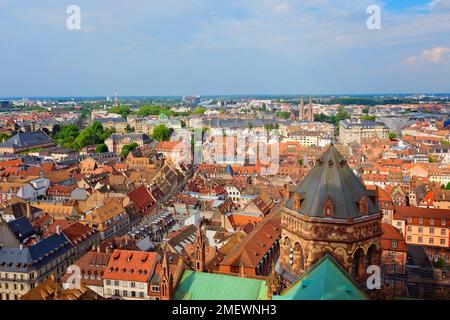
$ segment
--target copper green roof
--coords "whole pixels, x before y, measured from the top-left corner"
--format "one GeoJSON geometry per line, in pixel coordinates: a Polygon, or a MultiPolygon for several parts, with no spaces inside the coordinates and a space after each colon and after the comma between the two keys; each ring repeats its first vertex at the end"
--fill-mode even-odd
{"type": "Polygon", "coordinates": [[[273,296],[272,300],[367,300],[368,296],[358,286],[352,279],[347,272],[330,254],[326,254],[304,274],[295,282],[285,290],[278,296],[273,296]]]}
{"type": "Polygon", "coordinates": [[[185,269],[174,295],[175,300],[267,300],[267,288],[266,281],[262,280],[252,279],[213,273],[196,272],[185,269]]]}

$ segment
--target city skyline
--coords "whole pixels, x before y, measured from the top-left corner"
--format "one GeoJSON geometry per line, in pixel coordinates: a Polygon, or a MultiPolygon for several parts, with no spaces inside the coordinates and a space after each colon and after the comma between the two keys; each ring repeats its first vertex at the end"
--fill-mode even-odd
{"type": "Polygon", "coordinates": [[[2,54],[2,76],[0,80],[0,97],[112,96],[116,89],[121,96],[243,95],[323,95],[389,94],[396,93],[448,93],[450,86],[450,44],[447,38],[450,30],[450,0],[380,1],[347,1],[343,3],[328,1],[261,1],[243,0],[226,3],[200,0],[187,3],[175,0],[158,3],[138,1],[131,7],[117,1],[62,1],[56,5],[49,0],[34,4],[3,0],[0,4],[0,46],[2,54]],[[77,4],[81,10],[81,30],[67,30],[66,22],[70,15],[66,11],[71,4],[77,4]],[[381,30],[368,30],[366,23],[368,18],[367,7],[377,4],[381,9],[381,30]]]}

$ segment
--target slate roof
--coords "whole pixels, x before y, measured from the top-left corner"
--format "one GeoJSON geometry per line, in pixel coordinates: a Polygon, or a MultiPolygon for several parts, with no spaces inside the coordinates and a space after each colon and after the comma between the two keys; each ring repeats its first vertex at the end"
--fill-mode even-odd
{"type": "Polygon", "coordinates": [[[368,297],[358,286],[343,267],[330,254],[326,254],[295,282],[281,293],[281,295],[272,297],[273,300],[368,300],[368,297]]]}
{"type": "Polygon", "coordinates": [[[67,238],[62,234],[55,234],[29,247],[26,247],[22,249],[15,247],[8,247],[0,249],[0,271],[13,272],[23,272],[32,269],[40,269],[45,265],[56,259],[63,254],[72,248],[72,246],[67,238]]]}
{"type": "Polygon", "coordinates": [[[35,234],[36,233],[30,222],[27,217],[23,216],[19,218],[14,220],[7,223],[10,229],[19,241],[21,242],[27,238],[35,234]]]}
{"type": "Polygon", "coordinates": [[[183,273],[174,295],[174,300],[267,300],[267,286],[265,280],[260,280],[213,273],[196,272],[186,269],[183,273]]]}
{"type": "MultiPolygon", "coordinates": [[[[303,201],[298,212],[303,215],[314,217],[325,217],[323,208],[327,199],[331,199],[334,207],[333,219],[343,219],[356,218],[362,216],[358,208],[358,204],[362,197],[366,195],[368,202],[368,215],[377,214],[378,210],[370,199],[367,191],[360,179],[356,176],[340,153],[336,149],[332,144],[323,154],[301,184],[296,190],[303,201]]],[[[292,195],[286,204],[286,207],[293,210],[293,197],[292,195]]]]}
{"type": "Polygon", "coordinates": [[[95,122],[100,122],[101,124],[110,122],[119,123],[125,123],[128,121],[124,118],[120,117],[114,118],[115,117],[111,117],[107,118],[99,118],[95,119],[95,122]]]}
{"type": "Polygon", "coordinates": [[[4,142],[0,144],[0,147],[26,147],[35,145],[40,144],[54,142],[45,132],[41,131],[35,131],[33,132],[27,132],[19,133],[4,142]]]}

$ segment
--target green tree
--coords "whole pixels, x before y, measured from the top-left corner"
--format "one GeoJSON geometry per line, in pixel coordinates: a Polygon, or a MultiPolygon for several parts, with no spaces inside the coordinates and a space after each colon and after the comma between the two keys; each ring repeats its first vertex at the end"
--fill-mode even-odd
{"type": "Polygon", "coordinates": [[[200,115],[204,114],[206,112],[206,108],[200,107],[196,108],[193,112],[193,114],[200,115]]]}
{"type": "Polygon", "coordinates": [[[279,111],[281,112],[277,112],[276,115],[281,118],[285,119],[289,119],[290,117],[290,115],[291,113],[287,111],[279,111]]]}
{"type": "Polygon", "coordinates": [[[121,151],[120,156],[123,158],[127,157],[129,153],[130,152],[139,146],[138,145],[137,143],[131,143],[133,144],[125,145],[123,146],[121,151]]]}
{"type": "Polygon", "coordinates": [[[397,138],[397,135],[394,133],[389,133],[389,139],[393,139],[397,138]]]}
{"type": "Polygon", "coordinates": [[[347,119],[351,118],[350,117],[349,113],[343,108],[345,107],[340,106],[338,109],[335,120],[335,124],[339,124],[340,121],[347,119]]]}
{"type": "Polygon", "coordinates": [[[374,121],[376,120],[376,116],[366,115],[364,115],[360,117],[361,120],[368,121],[374,121]]]}
{"type": "Polygon", "coordinates": [[[125,132],[127,133],[131,133],[135,131],[135,130],[134,128],[129,125],[131,124],[127,124],[127,126],[125,128],[125,132]]]}
{"type": "Polygon", "coordinates": [[[127,106],[117,106],[109,109],[109,113],[114,113],[119,114],[124,118],[126,118],[131,112],[130,108],[127,106]]]}
{"type": "Polygon", "coordinates": [[[152,137],[154,140],[161,141],[168,141],[170,137],[170,129],[166,126],[163,124],[159,124],[161,125],[158,125],[153,128],[152,137]]]}
{"type": "Polygon", "coordinates": [[[85,147],[85,146],[101,144],[116,131],[112,128],[108,128],[104,129],[101,123],[96,121],[92,125],[91,127],[88,127],[81,131],[71,144],[71,148],[78,149],[85,147]]]}
{"type": "Polygon", "coordinates": [[[97,153],[101,153],[108,152],[108,146],[107,148],[106,144],[102,143],[102,144],[97,145],[95,151],[97,153]]]}
{"type": "Polygon", "coordinates": [[[302,159],[298,159],[297,161],[300,166],[303,166],[304,162],[304,160],[302,159]]]}
{"type": "Polygon", "coordinates": [[[8,135],[4,133],[0,133],[0,142],[2,143],[10,137],[8,135]]]}
{"type": "Polygon", "coordinates": [[[72,145],[77,137],[78,137],[80,133],[79,128],[75,125],[70,124],[72,125],[65,125],[59,128],[57,132],[55,133],[53,137],[58,144],[64,147],[72,147],[72,145]]]}

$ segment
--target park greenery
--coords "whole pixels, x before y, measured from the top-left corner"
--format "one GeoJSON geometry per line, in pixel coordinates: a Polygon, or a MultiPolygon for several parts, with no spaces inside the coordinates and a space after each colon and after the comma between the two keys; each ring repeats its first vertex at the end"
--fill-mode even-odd
{"type": "Polygon", "coordinates": [[[181,116],[200,115],[204,114],[206,111],[206,109],[202,107],[198,107],[190,111],[181,112],[177,112],[170,109],[171,108],[166,106],[152,105],[145,105],[141,107],[134,114],[141,117],[145,117],[153,115],[153,116],[157,116],[161,114],[163,114],[169,117],[181,116]]]}
{"type": "Polygon", "coordinates": [[[364,115],[360,117],[361,120],[366,121],[374,121],[376,120],[376,116],[370,115],[364,115]]]}
{"type": "Polygon", "coordinates": [[[121,115],[123,118],[127,118],[127,117],[131,112],[130,107],[126,106],[116,106],[109,109],[109,113],[113,113],[121,115]]]}
{"type": "Polygon", "coordinates": [[[314,120],[318,122],[322,122],[331,123],[335,125],[338,125],[340,121],[347,119],[350,119],[350,115],[343,107],[339,107],[337,112],[336,115],[330,116],[328,116],[322,113],[314,115],[314,120]]]}
{"type": "Polygon", "coordinates": [[[277,112],[276,115],[281,118],[286,119],[286,120],[290,118],[290,115],[291,113],[287,111],[279,111],[281,112],[277,112]]]}
{"type": "Polygon", "coordinates": [[[64,125],[55,133],[53,137],[57,143],[61,146],[78,150],[86,146],[93,145],[101,145],[116,130],[109,128],[104,129],[100,122],[94,122],[92,125],[80,131],[76,125],[64,125]]]}

